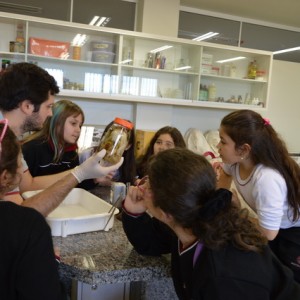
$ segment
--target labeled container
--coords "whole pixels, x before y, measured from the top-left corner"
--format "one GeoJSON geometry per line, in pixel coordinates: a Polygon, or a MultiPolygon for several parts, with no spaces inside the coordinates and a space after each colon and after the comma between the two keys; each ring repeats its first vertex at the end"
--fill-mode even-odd
{"type": "Polygon", "coordinates": [[[2,70],[4,70],[6,69],[10,66],[11,62],[11,61],[7,59],[2,59],[1,64],[2,70]]]}
{"type": "Polygon", "coordinates": [[[113,123],[104,134],[100,141],[99,145],[97,148],[97,152],[102,149],[106,149],[106,154],[103,159],[104,163],[109,164],[115,164],[119,162],[124,152],[128,145],[130,138],[131,131],[134,125],[129,121],[119,118],[115,118],[113,123]]]}
{"type": "Polygon", "coordinates": [[[81,58],[81,47],[79,46],[73,46],[73,53],[72,58],[75,60],[80,60],[81,58]]]}
{"type": "Polygon", "coordinates": [[[221,73],[222,76],[230,77],[230,74],[231,68],[230,64],[223,64],[221,70],[222,70],[221,73]]]}
{"type": "Polygon", "coordinates": [[[92,51],[92,61],[96,62],[109,63],[113,63],[115,55],[116,54],[112,52],[100,51],[92,51]]]}
{"type": "Polygon", "coordinates": [[[10,52],[24,53],[25,51],[25,43],[22,43],[14,41],[10,41],[9,46],[10,52]]]}
{"type": "Polygon", "coordinates": [[[102,40],[103,41],[91,41],[90,46],[91,51],[101,51],[110,52],[114,52],[115,44],[114,42],[102,40]]]}
{"type": "Polygon", "coordinates": [[[206,85],[204,85],[200,84],[199,99],[201,101],[207,101],[208,99],[208,89],[206,85]]]}
{"type": "Polygon", "coordinates": [[[236,73],[237,69],[235,65],[233,64],[231,64],[230,67],[230,77],[236,77],[236,73]]]}
{"type": "Polygon", "coordinates": [[[256,77],[257,69],[258,69],[256,60],[255,60],[253,61],[252,61],[249,63],[248,70],[247,78],[252,79],[256,79],[256,77]]]}

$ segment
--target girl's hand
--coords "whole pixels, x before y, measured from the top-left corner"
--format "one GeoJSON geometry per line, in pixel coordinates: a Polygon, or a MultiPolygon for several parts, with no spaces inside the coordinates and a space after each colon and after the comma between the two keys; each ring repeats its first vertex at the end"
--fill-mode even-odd
{"type": "Polygon", "coordinates": [[[60,257],[60,248],[59,248],[56,246],[54,246],[54,252],[55,258],[58,263],[60,263],[61,258],[60,257]]]}
{"type": "Polygon", "coordinates": [[[142,179],[140,179],[137,177],[134,182],[134,185],[137,186],[141,180],[142,179]]]}
{"type": "Polygon", "coordinates": [[[147,208],[143,197],[143,192],[136,187],[134,186],[130,186],[127,193],[125,200],[123,205],[124,205],[125,210],[130,214],[130,213],[135,214],[141,214],[145,212],[146,212],[147,208]]]}

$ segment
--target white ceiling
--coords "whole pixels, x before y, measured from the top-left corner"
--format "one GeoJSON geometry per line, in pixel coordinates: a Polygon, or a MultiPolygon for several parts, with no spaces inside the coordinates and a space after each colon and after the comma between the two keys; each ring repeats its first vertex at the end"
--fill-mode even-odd
{"type": "Polygon", "coordinates": [[[288,26],[300,28],[300,0],[250,0],[252,1],[246,0],[180,0],[180,4],[183,6],[191,7],[207,11],[215,12],[244,18],[248,18],[261,21],[288,26]]]}

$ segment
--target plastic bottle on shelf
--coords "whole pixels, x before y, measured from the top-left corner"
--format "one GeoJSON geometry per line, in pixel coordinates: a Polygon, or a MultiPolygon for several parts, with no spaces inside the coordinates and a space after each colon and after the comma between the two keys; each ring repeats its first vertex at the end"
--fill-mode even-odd
{"type": "Polygon", "coordinates": [[[147,58],[145,63],[145,67],[152,68],[153,66],[154,57],[152,53],[150,51],[147,55],[147,58]]]}
{"type": "Polygon", "coordinates": [[[226,64],[222,65],[222,74],[221,72],[222,76],[224,76],[229,77],[230,75],[230,66],[229,64],[226,64]]]}
{"type": "Polygon", "coordinates": [[[251,72],[253,63],[253,61],[250,61],[249,66],[248,64],[247,74],[247,78],[249,78],[250,80],[251,76],[251,72]]]}
{"type": "Polygon", "coordinates": [[[236,66],[233,64],[231,64],[230,67],[230,77],[236,77],[236,66]]]}
{"type": "Polygon", "coordinates": [[[161,56],[160,52],[157,52],[155,55],[155,63],[154,68],[156,69],[160,69],[161,63],[161,56]]]}
{"type": "Polygon", "coordinates": [[[18,23],[17,25],[16,38],[16,42],[23,43],[25,42],[24,35],[24,30],[23,25],[22,23],[18,23]]]}
{"type": "Polygon", "coordinates": [[[246,76],[250,79],[254,79],[256,78],[256,74],[257,70],[258,69],[256,60],[252,61],[251,61],[248,67],[248,76],[246,76]]]}
{"type": "Polygon", "coordinates": [[[25,51],[25,43],[24,32],[24,28],[22,23],[18,23],[17,25],[16,36],[16,41],[14,47],[15,48],[14,50],[15,52],[24,53],[25,51]]]}
{"type": "Polygon", "coordinates": [[[160,67],[160,69],[165,69],[166,61],[166,56],[163,55],[161,58],[160,67]]]}
{"type": "Polygon", "coordinates": [[[208,90],[207,85],[203,85],[202,94],[202,101],[207,101],[208,99],[208,90]]]}
{"type": "Polygon", "coordinates": [[[211,83],[208,88],[208,100],[211,101],[216,101],[216,87],[214,83],[211,83]]]}
{"type": "Polygon", "coordinates": [[[72,59],[73,58],[75,60],[80,60],[81,58],[81,47],[79,46],[73,46],[72,50],[73,49],[72,59]]]}

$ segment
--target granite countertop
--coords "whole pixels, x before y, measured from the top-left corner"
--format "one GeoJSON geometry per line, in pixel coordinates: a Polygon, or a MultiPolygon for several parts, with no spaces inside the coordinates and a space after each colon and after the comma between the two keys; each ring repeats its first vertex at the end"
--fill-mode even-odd
{"type": "Polygon", "coordinates": [[[61,262],[60,267],[60,274],[63,280],[67,281],[73,279],[92,285],[97,284],[125,282],[138,281],[158,280],[163,278],[170,277],[170,263],[169,256],[156,257],[144,256],[138,254],[129,242],[123,230],[121,221],[115,219],[113,227],[108,231],[101,231],[72,235],[65,237],[53,237],[54,246],[60,249],[61,262]]]}

